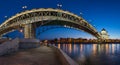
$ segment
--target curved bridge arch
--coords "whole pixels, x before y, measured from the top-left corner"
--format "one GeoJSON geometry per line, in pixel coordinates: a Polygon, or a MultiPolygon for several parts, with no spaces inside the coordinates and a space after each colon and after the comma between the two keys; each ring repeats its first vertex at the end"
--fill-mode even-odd
{"type": "Polygon", "coordinates": [[[80,29],[96,37],[96,38],[100,38],[100,35],[94,27],[82,18],[74,14],[67,11],[65,11],[58,9],[46,8],[48,9],[41,8],[39,9],[27,10],[27,11],[19,13],[14,16],[13,16],[0,25],[0,35],[2,35],[13,30],[18,29],[21,27],[22,27],[26,30],[23,31],[25,31],[24,33],[26,38],[33,38],[35,36],[34,33],[35,28],[41,25],[66,25],[76,28],[80,29]]]}

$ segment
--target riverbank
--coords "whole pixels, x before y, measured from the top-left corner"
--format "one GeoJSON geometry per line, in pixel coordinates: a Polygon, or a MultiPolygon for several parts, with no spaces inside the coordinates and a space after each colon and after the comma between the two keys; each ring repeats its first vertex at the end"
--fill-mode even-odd
{"type": "Polygon", "coordinates": [[[33,49],[21,50],[15,53],[9,55],[1,56],[0,59],[0,65],[62,65],[55,52],[52,48],[45,46],[41,46],[38,48],[33,49]]]}
{"type": "Polygon", "coordinates": [[[53,44],[120,44],[120,42],[68,42],[70,43],[66,42],[58,42],[54,43],[50,43],[53,44]]]}
{"type": "Polygon", "coordinates": [[[68,54],[66,55],[68,55],[78,63],[81,65],[120,65],[120,61],[119,63],[120,57],[120,44],[52,44],[54,45],[61,49],[66,53],[68,54]]]}

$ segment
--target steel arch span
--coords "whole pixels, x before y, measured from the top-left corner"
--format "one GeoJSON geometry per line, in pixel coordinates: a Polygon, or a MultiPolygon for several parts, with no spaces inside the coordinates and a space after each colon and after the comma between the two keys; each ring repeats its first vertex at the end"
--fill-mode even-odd
{"type": "Polygon", "coordinates": [[[34,38],[35,36],[35,28],[42,25],[55,25],[68,26],[82,30],[96,37],[96,38],[100,38],[101,37],[100,35],[94,27],[89,23],[83,19],[83,18],[76,15],[70,12],[58,9],[46,8],[48,9],[42,8],[38,9],[34,9],[30,10],[23,11],[25,12],[18,13],[10,18],[0,25],[0,34],[1,36],[7,33],[20,28],[23,27],[24,29],[24,34],[25,38],[34,38]]]}

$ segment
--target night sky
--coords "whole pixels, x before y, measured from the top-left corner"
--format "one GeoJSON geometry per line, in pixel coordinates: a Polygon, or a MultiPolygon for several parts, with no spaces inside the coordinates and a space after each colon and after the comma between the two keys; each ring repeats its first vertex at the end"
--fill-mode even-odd
{"type": "MultiPolygon", "coordinates": [[[[4,21],[17,13],[18,13],[25,10],[30,10],[34,8],[57,8],[57,5],[58,3],[63,5],[62,8],[63,10],[67,10],[79,16],[82,16],[83,18],[94,26],[95,26],[96,29],[100,32],[102,28],[105,28],[108,32],[110,36],[110,38],[120,38],[120,29],[119,31],[120,25],[120,0],[1,0],[0,5],[0,24],[4,22],[4,21]],[[26,9],[22,9],[23,6],[27,6],[27,8],[26,9]],[[80,14],[81,12],[82,14],[82,15],[80,14]]],[[[62,28],[57,28],[59,29],[55,29],[49,30],[45,32],[40,34],[39,37],[41,39],[50,39],[50,38],[52,39],[57,37],[57,38],[61,37],[65,37],[65,38],[69,37],[76,38],[83,37],[88,38],[86,37],[90,38],[94,38],[92,36],[84,32],[72,29],[62,28]]],[[[11,35],[12,37],[16,36],[20,36],[19,35],[17,32],[16,35],[11,35]]]]}

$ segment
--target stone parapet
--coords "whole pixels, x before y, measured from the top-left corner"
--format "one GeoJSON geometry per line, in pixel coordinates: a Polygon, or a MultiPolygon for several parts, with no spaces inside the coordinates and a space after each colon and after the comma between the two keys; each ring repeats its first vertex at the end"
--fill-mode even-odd
{"type": "Polygon", "coordinates": [[[58,60],[59,58],[62,63],[62,65],[80,65],[77,63],[72,59],[65,53],[60,49],[56,48],[58,47],[53,46],[54,50],[55,49],[58,56],[58,60]]]}
{"type": "Polygon", "coordinates": [[[18,51],[19,45],[19,39],[17,38],[11,41],[7,41],[1,44],[0,45],[0,56],[6,54],[10,54],[10,53],[18,51]]]}
{"type": "Polygon", "coordinates": [[[24,49],[35,48],[40,46],[40,41],[36,39],[20,39],[19,42],[19,49],[24,49]]]}

